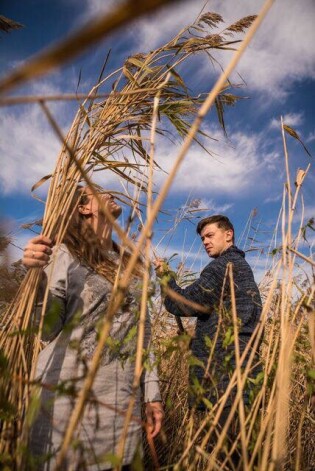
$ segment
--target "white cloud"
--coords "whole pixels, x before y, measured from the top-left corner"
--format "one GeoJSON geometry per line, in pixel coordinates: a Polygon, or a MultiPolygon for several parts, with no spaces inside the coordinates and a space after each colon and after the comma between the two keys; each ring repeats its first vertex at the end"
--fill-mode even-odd
{"type": "MultiPolygon", "coordinates": [[[[309,78],[315,79],[315,49],[310,46],[315,40],[313,21],[315,10],[313,0],[306,0],[299,2],[292,0],[280,0],[275,2],[256,34],[254,39],[237,66],[237,70],[245,80],[250,89],[266,93],[271,97],[283,98],[294,81],[309,78]]],[[[140,19],[130,26],[141,50],[149,50],[169,40],[182,28],[193,22],[205,4],[204,0],[196,0],[187,2],[176,3],[152,15],[140,19]]],[[[237,1],[231,0],[215,0],[205,7],[205,11],[213,11],[221,13],[227,25],[245,16],[252,15],[258,13],[263,3],[250,0],[237,1]]],[[[209,76],[209,68],[208,63],[203,67],[197,69],[195,73],[201,77],[209,76]]],[[[224,52],[220,55],[223,65],[229,60],[230,53],[224,52]]],[[[99,0],[91,3],[98,4],[99,0]]],[[[220,31],[219,27],[215,32],[220,31]]]]}
{"type": "Polygon", "coordinates": [[[18,260],[22,258],[23,254],[23,250],[27,243],[34,235],[35,234],[31,235],[31,233],[24,231],[20,231],[14,235],[11,240],[13,244],[10,244],[8,248],[9,264],[13,263],[18,260]]]}
{"type": "MultiPolygon", "coordinates": [[[[30,105],[22,105],[2,108],[0,119],[1,126],[0,149],[4,163],[0,176],[0,188],[4,193],[21,192],[29,191],[33,184],[46,175],[52,173],[61,146],[60,142],[39,105],[35,103],[30,105]]],[[[39,96],[61,94],[62,90],[59,84],[62,74],[55,73],[49,78],[34,82],[28,85],[26,93],[39,96]]],[[[69,109],[65,103],[58,101],[46,104],[63,132],[66,132],[70,122],[69,109]]]]}
{"type": "MultiPolygon", "coordinates": [[[[279,155],[275,152],[264,152],[262,138],[257,134],[248,134],[238,132],[230,134],[230,145],[222,140],[222,134],[218,131],[211,131],[211,136],[219,140],[211,142],[211,149],[219,158],[209,156],[206,152],[196,145],[191,147],[180,168],[175,179],[173,187],[179,192],[193,191],[198,188],[198,194],[218,195],[244,196],[255,187],[256,193],[270,185],[270,183],[279,177],[279,172],[274,176],[274,171],[278,164],[279,155]],[[265,178],[261,178],[262,172],[265,178]]],[[[167,141],[157,140],[157,159],[161,167],[169,171],[172,167],[180,146],[170,146],[167,141]]],[[[165,179],[165,174],[159,173],[156,177],[156,182],[160,185],[165,179]]]]}
{"type": "Polygon", "coordinates": [[[229,203],[219,204],[212,199],[198,198],[194,198],[193,196],[189,196],[186,201],[185,204],[181,206],[179,210],[180,214],[180,218],[182,219],[183,215],[189,217],[202,217],[204,213],[223,213],[232,207],[234,203],[229,203]]]}
{"type": "MultiPolygon", "coordinates": [[[[210,156],[197,145],[193,145],[189,151],[174,181],[173,187],[178,193],[198,190],[197,194],[199,198],[207,194],[206,200],[202,202],[201,206],[213,212],[224,213],[232,206],[225,200],[222,204],[218,204],[214,197],[223,196],[243,197],[255,188],[256,195],[279,179],[279,155],[276,151],[264,150],[265,139],[259,134],[246,134],[242,132],[230,133],[229,143],[223,140],[221,131],[216,128],[212,129],[203,129],[214,138],[210,146],[214,156],[210,156]],[[264,179],[260,178],[263,171],[264,179]]],[[[61,147],[59,142],[41,110],[38,106],[27,106],[16,114],[13,108],[7,108],[1,116],[2,124],[2,136],[0,144],[2,154],[7,158],[0,177],[0,185],[4,193],[11,193],[15,191],[29,191],[32,185],[45,175],[52,172],[61,147]]],[[[164,170],[170,171],[180,148],[180,144],[171,144],[166,138],[158,137],[156,141],[156,160],[164,170]]],[[[104,187],[122,190],[113,174],[107,171],[98,173],[92,178],[104,187]]],[[[162,172],[156,172],[155,177],[156,187],[160,187],[167,175],[162,172]]],[[[57,116],[64,111],[64,104],[54,104],[54,115],[57,116]]]]}
{"type": "MultiPolygon", "coordinates": [[[[85,0],[85,6],[84,13],[81,14],[83,15],[84,14],[85,20],[87,16],[95,17],[101,14],[107,13],[113,9],[113,7],[122,2],[121,0],[106,0],[104,3],[104,0],[85,0]]],[[[71,0],[75,2],[78,0],[71,0]]]]}
{"type": "MultiPolygon", "coordinates": [[[[2,108],[0,119],[1,134],[0,139],[0,151],[3,158],[3,164],[0,176],[0,188],[4,194],[29,192],[32,186],[43,177],[52,173],[55,167],[58,155],[61,149],[61,143],[43,111],[38,104],[2,108]]],[[[67,133],[72,121],[77,105],[72,103],[57,101],[52,101],[47,103],[49,109],[64,135],[67,133]]],[[[55,73],[52,77],[29,85],[27,91],[30,95],[34,94],[38,96],[62,94],[63,90],[57,84],[60,80],[60,75],[55,73]]],[[[95,179],[98,184],[104,183],[104,173],[100,172],[95,179]]],[[[41,195],[48,190],[46,184],[35,192],[41,195]]],[[[106,172],[106,185],[110,185],[114,178],[106,172]]],[[[70,81],[73,90],[76,86],[70,81]]]]}
{"type": "MultiPolygon", "coordinates": [[[[295,127],[301,126],[304,122],[304,118],[303,113],[288,113],[290,114],[285,114],[283,117],[283,123],[290,126],[295,127]]],[[[280,130],[281,128],[281,121],[279,117],[279,119],[273,118],[270,123],[270,128],[280,130]]]]}
{"type": "Polygon", "coordinates": [[[52,172],[60,146],[57,138],[49,127],[47,121],[42,112],[38,107],[32,106],[26,106],[17,116],[12,108],[1,113],[1,127],[2,127],[0,144],[1,152],[4,157],[5,164],[2,169],[0,177],[0,185],[4,193],[9,193],[15,191],[22,191],[28,189],[42,177],[52,172]]]}
{"type": "Polygon", "coordinates": [[[308,206],[302,209],[301,205],[300,203],[296,211],[293,218],[293,222],[300,223],[301,223],[302,218],[303,216],[303,219],[302,224],[306,224],[310,218],[315,218],[315,206],[313,205],[308,206]]]}
{"type": "MultiPolygon", "coordinates": [[[[275,2],[256,34],[251,44],[239,63],[237,70],[244,78],[249,87],[258,91],[265,92],[271,97],[283,98],[294,81],[309,78],[315,79],[315,53],[314,48],[310,47],[314,40],[313,20],[315,11],[313,0],[306,0],[299,2],[292,0],[281,0],[275,2]]],[[[219,7],[227,20],[233,11],[233,19],[253,13],[253,9],[257,14],[263,2],[253,2],[249,0],[239,2],[233,2],[233,10],[230,1],[222,2],[216,1],[213,6],[214,10],[219,7]]]]}
{"type": "Polygon", "coordinates": [[[225,212],[233,206],[233,203],[218,204],[212,199],[205,199],[201,198],[200,203],[198,210],[198,211],[203,212],[203,211],[207,212],[218,213],[223,213],[225,212]]]}
{"type": "Polygon", "coordinates": [[[306,139],[306,142],[309,143],[314,141],[315,139],[315,130],[309,134],[306,139]]]}
{"type": "MultiPolygon", "coordinates": [[[[7,266],[22,258],[23,254],[23,250],[25,246],[30,239],[36,235],[33,232],[26,230],[20,228],[21,223],[26,221],[19,219],[21,220],[16,220],[9,218],[11,219],[1,219],[1,233],[7,237],[10,241],[9,245],[4,253],[0,254],[0,263],[4,262],[7,266]]],[[[28,220],[29,223],[32,218],[28,220]]]]}
{"type": "Polygon", "coordinates": [[[282,195],[281,193],[273,196],[270,196],[264,199],[263,203],[267,204],[268,203],[272,203],[280,201],[282,199],[282,195]]]}
{"type": "MultiPolygon", "coordinates": [[[[312,30],[312,4],[310,0],[305,0],[301,6],[298,2],[280,0],[276,2],[243,60],[240,71],[250,86],[262,90],[267,90],[269,94],[280,93],[287,89],[293,79],[298,79],[312,75],[315,55],[314,48],[309,47],[312,30]]],[[[176,189],[186,191],[197,187],[216,195],[223,193],[236,195],[254,188],[266,187],[268,178],[272,181],[280,175],[271,176],[279,162],[279,154],[275,151],[266,152],[262,148],[262,138],[257,134],[248,135],[240,132],[231,135],[232,147],[221,141],[210,146],[220,156],[219,160],[206,155],[204,151],[196,146],[191,148],[176,179],[176,189]],[[264,169],[264,180],[258,173],[264,169]]],[[[60,148],[60,144],[39,108],[35,106],[23,108],[19,115],[13,109],[8,108],[3,111],[1,119],[3,127],[0,144],[7,163],[0,177],[0,184],[4,192],[29,189],[37,180],[52,170],[60,148]]],[[[172,37],[180,28],[190,23],[197,16],[204,4],[204,0],[197,0],[177,3],[154,14],[143,18],[132,24],[133,33],[142,49],[149,49],[172,37]]],[[[232,22],[245,15],[256,13],[261,6],[248,0],[237,2],[229,0],[223,2],[215,0],[205,9],[222,13],[227,23],[232,22]]],[[[158,141],[157,156],[162,166],[169,170],[179,148],[164,141],[158,141]]],[[[87,0],[82,14],[97,15],[113,6],[115,1],[87,0]]],[[[285,116],[285,122],[298,127],[303,121],[303,113],[292,113],[285,116]]],[[[65,105],[60,103],[52,105],[56,116],[64,115],[65,105]]],[[[36,92],[45,93],[52,92],[50,81],[36,92]]],[[[205,79],[205,68],[196,69],[196,74],[205,79]]],[[[162,175],[157,175],[157,184],[161,183],[162,175]]],[[[105,177],[101,176],[97,178],[100,182],[105,177]]],[[[271,126],[276,126],[276,121],[272,121],[271,126]]],[[[221,138],[218,132],[216,137],[221,138]]]]}

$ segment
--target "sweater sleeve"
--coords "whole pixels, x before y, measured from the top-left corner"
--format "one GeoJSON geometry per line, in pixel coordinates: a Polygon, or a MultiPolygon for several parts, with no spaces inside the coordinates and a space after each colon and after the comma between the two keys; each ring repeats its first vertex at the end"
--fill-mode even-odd
{"type": "MultiPolygon", "coordinates": [[[[67,282],[67,275],[70,262],[70,255],[66,249],[62,246],[55,251],[52,261],[46,268],[44,272],[46,280],[45,281],[49,286],[49,290],[47,303],[44,320],[42,336],[42,340],[50,342],[58,335],[64,326],[66,315],[66,304],[67,282]]],[[[41,301],[37,303],[36,310],[40,312],[42,308],[42,303],[41,301]]]]}
{"type": "Polygon", "coordinates": [[[72,258],[68,251],[66,247],[62,244],[59,248],[55,250],[53,255],[52,260],[45,270],[48,280],[50,293],[55,296],[58,296],[59,298],[66,299],[67,287],[68,273],[68,269],[71,262],[72,258]]]}
{"type": "Polygon", "coordinates": [[[224,275],[224,267],[221,267],[217,264],[210,263],[202,272],[199,278],[193,284],[181,289],[173,278],[168,283],[168,287],[176,293],[187,300],[187,301],[195,304],[195,307],[173,298],[171,294],[167,295],[164,300],[164,304],[167,311],[176,316],[200,317],[205,315],[204,308],[208,309],[208,315],[215,305],[219,304],[223,279],[222,272],[224,275]],[[199,310],[197,305],[203,306],[200,310],[199,310]]]}
{"type": "Polygon", "coordinates": [[[151,322],[149,312],[148,312],[146,317],[145,324],[145,332],[144,347],[148,352],[148,360],[146,365],[144,368],[141,379],[141,386],[145,404],[146,402],[161,402],[162,400],[159,387],[159,380],[157,370],[155,355],[151,347],[151,322]]]}

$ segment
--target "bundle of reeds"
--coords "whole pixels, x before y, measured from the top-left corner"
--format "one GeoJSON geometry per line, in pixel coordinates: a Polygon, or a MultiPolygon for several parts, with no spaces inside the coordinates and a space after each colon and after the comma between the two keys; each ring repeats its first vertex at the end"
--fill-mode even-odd
{"type": "MultiPolygon", "coordinates": [[[[52,176],[43,221],[43,234],[55,240],[56,244],[61,242],[68,223],[70,202],[79,181],[84,180],[92,189],[97,199],[97,192],[89,176],[91,171],[102,169],[114,172],[127,181],[131,182],[145,191],[152,183],[151,178],[147,181],[142,165],[153,167],[153,143],[151,138],[151,157],[145,148],[146,132],[152,129],[163,134],[163,129],[152,124],[154,118],[157,123],[157,117],[168,119],[180,136],[187,136],[186,143],[160,197],[148,213],[148,220],[140,236],[139,243],[119,284],[120,291],[114,295],[106,316],[98,347],[69,425],[60,457],[61,462],[73,435],[74,429],[81,416],[87,393],[92,384],[98,365],[100,352],[104,347],[113,314],[117,310],[144,241],[148,237],[154,220],[180,163],[193,139],[198,141],[197,134],[202,119],[211,105],[216,104],[220,123],[224,126],[223,105],[235,103],[236,96],[225,92],[227,79],[246,45],[245,43],[233,60],[227,72],[222,75],[198,114],[198,105],[204,100],[190,96],[184,81],[176,69],[181,64],[197,52],[206,51],[211,60],[211,51],[215,49],[228,49],[236,42],[231,39],[233,33],[243,31],[251,25],[255,17],[248,17],[224,29],[218,34],[207,35],[207,28],[219,25],[223,20],[219,15],[208,13],[202,15],[194,24],[182,31],[164,46],[150,53],[130,57],[121,69],[99,81],[81,104],[68,135],[64,137],[45,103],[45,96],[39,99],[42,109],[62,143],[62,149],[58,157],[56,167],[52,176]],[[105,101],[97,99],[99,92],[111,80],[115,80],[112,89],[105,101]],[[121,149],[124,156],[131,154],[132,159],[119,158],[121,149]],[[196,117],[193,128],[190,122],[196,117]]],[[[33,411],[29,404],[34,381],[47,295],[44,299],[39,329],[35,329],[33,307],[41,275],[40,270],[33,270],[27,274],[12,304],[4,316],[0,337],[1,361],[3,372],[1,376],[1,431],[0,450],[3,462],[20,469],[23,464],[23,452],[33,411]]],[[[135,248],[120,228],[113,225],[128,248],[135,248]]],[[[139,377],[141,358],[140,353],[137,357],[138,370],[134,377],[139,377]]],[[[261,20],[262,15],[251,32],[251,37],[261,20]]],[[[45,176],[36,187],[49,178],[45,176]]]]}

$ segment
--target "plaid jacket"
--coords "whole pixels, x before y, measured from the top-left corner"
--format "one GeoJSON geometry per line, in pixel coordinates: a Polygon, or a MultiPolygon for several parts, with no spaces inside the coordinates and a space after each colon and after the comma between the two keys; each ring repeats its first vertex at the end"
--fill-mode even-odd
{"type": "MultiPolygon", "coordinates": [[[[223,393],[235,368],[235,351],[233,323],[231,308],[230,284],[227,269],[228,263],[232,263],[236,305],[238,321],[238,331],[240,351],[243,352],[260,318],[262,306],[259,291],[254,279],[253,273],[245,258],[245,254],[235,246],[231,246],[217,258],[210,262],[204,269],[197,280],[186,288],[181,289],[173,278],[168,284],[170,288],[188,300],[198,304],[208,309],[208,313],[202,312],[195,306],[188,305],[173,298],[169,295],[165,297],[164,303],[167,311],[176,316],[184,316],[197,317],[195,335],[191,347],[193,358],[190,370],[190,382],[193,395],[190,399],[194,402],[199,393],[199,400],[204,394],[214,404],[223,393]],[[209,361],[209,352],[213,350],[212,357],[209,361]],[[204,391],[200,395],[200,384],[204,391]]],[[[249,392],[244,391],[244,401],[248,402],[249,392]]],[[[199,409],[204,407],[204,402],[197,400],[199,409]]],[[[253,372],[254,376],[260,369],[256,367],[253,372]]],[[[233,392],[227,404],[229,405],[233,396],[233,392]]],[[[245,359],[243,369],[246,363],[245,359]]]]}

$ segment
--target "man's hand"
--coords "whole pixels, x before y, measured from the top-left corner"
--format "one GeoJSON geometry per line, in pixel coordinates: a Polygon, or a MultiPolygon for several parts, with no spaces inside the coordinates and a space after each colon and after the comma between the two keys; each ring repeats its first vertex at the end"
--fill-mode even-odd
{"type": "Polygon", "coordinates": [[[167,265],[168,268],[168,266],[164,259],[160,258],[156,258],[153,262],[155,268],[156,274],[158,277],[162,277],[165,273],[165,269],[167,265]]]}
{"type": "Polygon", "coordinates": [[[171,271],[171,269],[169,265],[165,259],[160,258],[156,258],[153,262],[153,263],[155,267],[156,274],[159,278],[163,278],[165,276],[170,275],[175,276],[175,273],[171,271]]]}
{"type": "Polygon", "coordinates": [[[24,249],[24,254],[22,260],[23,265],[28,268],[37,268],[44,267],[49,262],[50,256],[52,252],[51,248],[52,246],[52,241],[47,237],[41,235],[36,237],[35,237],[28,242],[24,249]]]}
{"type": "Polygon", "coordinates": [[[163,407],[161,402],[149,402],[145,404],[146,424],[147,425],[146,430],[148,439],[151,439],[157,436],[161,429],[162,423],[164,416],[164,412],[163,407]]]}

